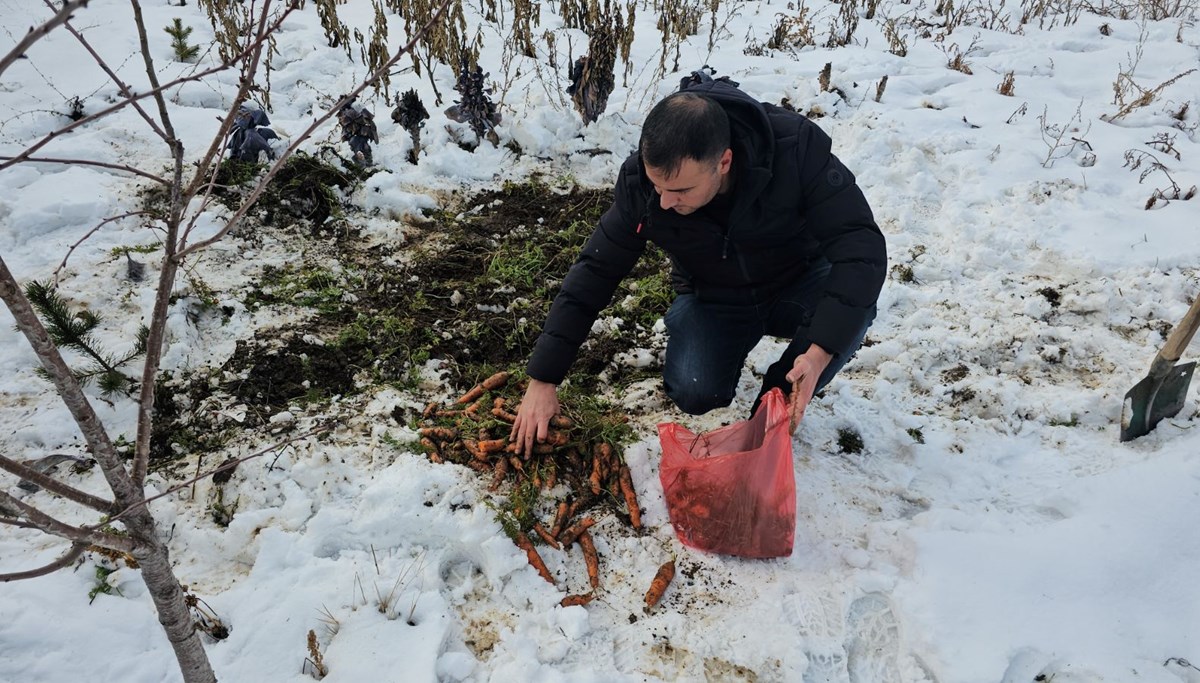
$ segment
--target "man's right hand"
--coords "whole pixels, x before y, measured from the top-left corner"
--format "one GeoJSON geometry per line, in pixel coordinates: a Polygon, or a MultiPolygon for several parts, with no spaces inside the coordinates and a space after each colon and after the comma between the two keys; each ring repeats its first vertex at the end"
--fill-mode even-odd
{"type": "Polygon", "coordinates": [[[531,378],[522,401],[518,407],[517,416],[511,431],[510,440],[515,443],[518,454],[532,453],[535,441],[542,442],[547,438],[550,420],[558,413],[560,408],[557,396],[557,386],[531,378]]]}

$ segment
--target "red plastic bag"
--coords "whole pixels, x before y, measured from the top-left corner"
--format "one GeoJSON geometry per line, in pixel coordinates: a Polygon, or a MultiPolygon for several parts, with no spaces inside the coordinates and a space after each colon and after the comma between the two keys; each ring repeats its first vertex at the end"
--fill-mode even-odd
{"type": "Polygon", "coordinates": [[[686,545],[704,551],[745,557],[760,558],[789,556],[793,548],[796,509],[795,488],[788,410],[782,392],[776,388],[767,393],[754,416],[750,419],[698,435],[675,423],[658,424],[663,455],[660,472],[670,519],[681,541],[686,545]]]}

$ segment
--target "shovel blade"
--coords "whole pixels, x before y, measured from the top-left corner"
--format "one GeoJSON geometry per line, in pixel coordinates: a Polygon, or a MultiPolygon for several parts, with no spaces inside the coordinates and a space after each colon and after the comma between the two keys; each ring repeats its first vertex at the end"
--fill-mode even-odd
{"type": "Polygon", "coordinates": [[[1151,376],[1145,377],[1125,395],[1122,410],[1120,441],[1125,442],[1147,434],[1164,418],[1173,416],[1180,411],[1185,401],[1192,376],[1197,362],[1175,365],[1166,375],[1158,378],[1151,376]]]}

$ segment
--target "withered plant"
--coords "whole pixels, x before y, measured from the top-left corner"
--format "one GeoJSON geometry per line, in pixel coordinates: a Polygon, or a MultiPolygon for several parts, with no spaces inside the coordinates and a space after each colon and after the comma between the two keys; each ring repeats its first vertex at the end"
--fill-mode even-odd
{"type": "Polygon", "coordinates": [[[1147,178],[1156,173],[1161,173],[1169,183],[1169,188],[1155,188],[1143,207],[1147,210],[1165,205],[1173,200],[1180,200],[1185,201],[1193,199],[1197,194],[1197,186],[1193,185],[1186,191],[1182,190],[1170,173],[1167,167],[1154,154],[1141,150],[1130,149],[1126,151],[1124,157],[1125,161],[1124,166],[1132,171],[1140,169],[1139,184],[1143,183],[1147,178]]]}
{"type": "Polygon", "coordinates": [[[1010,97],[1014,95],[1015,76],[1015,72],[1009,71],[1003,75],[1001,82],[997,85],[997,91],[1002,95],[1010,97]]]}

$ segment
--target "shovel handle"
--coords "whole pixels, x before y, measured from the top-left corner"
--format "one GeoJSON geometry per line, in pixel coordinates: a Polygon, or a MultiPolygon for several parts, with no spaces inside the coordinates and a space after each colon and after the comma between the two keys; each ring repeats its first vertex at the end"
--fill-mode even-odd
{"type": "Polygon", "coordinates": [[[1200,296],[1198,296],[1191,305],[1186,315],[1174,329],[1169,336],[1158,356],[1167,362],[1173,363],[1179,359],[1188,346],[1200,326],[1200,296]]]}

